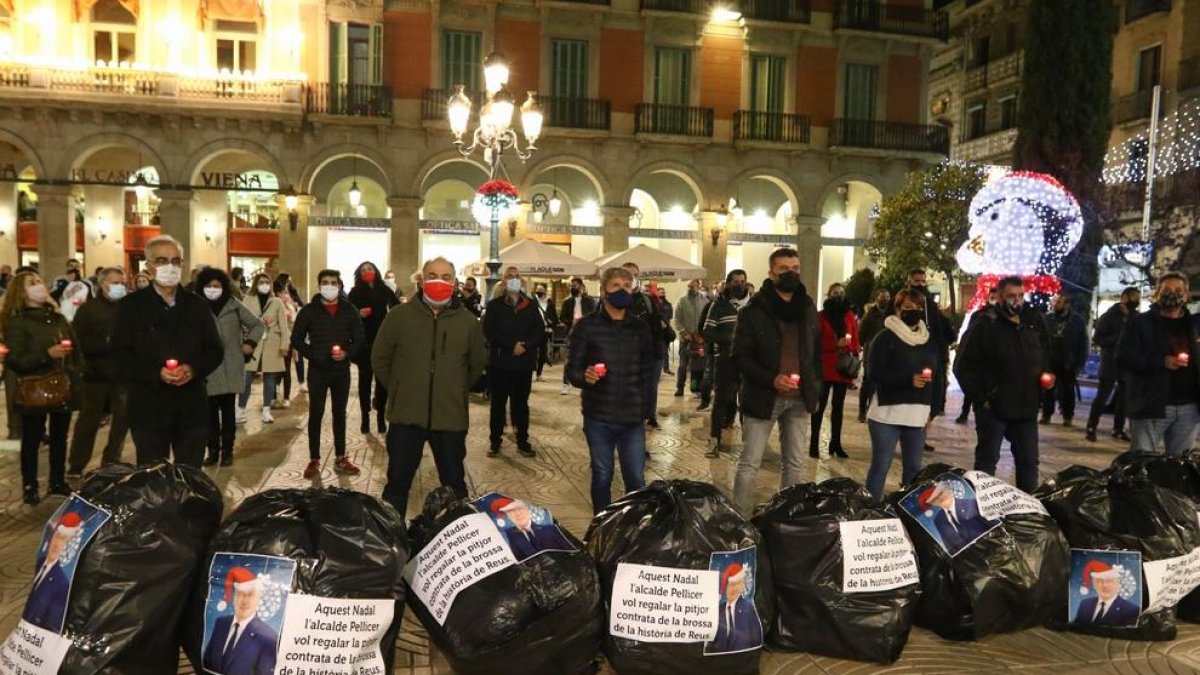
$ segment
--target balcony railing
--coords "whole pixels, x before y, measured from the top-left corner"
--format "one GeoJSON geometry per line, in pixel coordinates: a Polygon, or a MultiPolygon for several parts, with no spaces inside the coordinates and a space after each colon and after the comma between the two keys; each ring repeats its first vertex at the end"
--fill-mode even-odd
{"type": "Polygon", "coordinates": [[[742,0],[739,6],[744,18],[778,22],[808,24],[811,20],[811,0],[742,0]]]}
{"type": "Polygon", "coordinates": [[[965,139],[956,146],[953,151],[953,159],[1006,164],[1012,161],[1010,159],[1017,132],[1016,128],[998,130],[970,140],[965,139]]]}
{"type": "Polygon", "coordinates": [[[907,7],[881,3],[876,0],[837,0],[834,16],[834,27],[840,29],[851,29],[939,39],[943,41],[948,40],[948,23],[944,13],[919,7],[907,7]]]}
{"type": "Polygon", "coordinates": [[[342,83],[314,83],[307,86],[305,92],[305,112],[309,114],[318,114],[383,118],[391,118],[393,113],[393,100],[391,88],[386,86],[366,85],[342,83]]]}
{"type": "Polygon", "coordinates": [[[611,129],[611,102],[607,100],[569,97],[539,96],[538,100],[541,104],[544,116],[544,124],[549,127],[601,130],[611,129]]]}
{"type": "Polygon", "coordinates": [[[1170,0],[1126,0],[1125,11],[1125,23],[1130,23],[1151,14],[1171,11],[1171,4],[1170,0]]]}
{"type": "Polygon", "coordinates": [[[687,13],[696,14],[707,14],[710,8],[710,4],[709,0],[641,0],[641,10],[648,10],[687,13]]]}
{"type": "Polygon", "coordinates": [[[949,133],[946,127],[939,125],[925,125],[921,124],[838,118],[833,121],[830,133],[830,147],[835,146],[948,154],[949,148],[949,133]]]}
{"type": "Polygon", "coordinates": [[[301,84],[297,81],[266,79],[250,76],[221,75],[191,76],[132,68],[93,66],[71,67],[34,65],[19,63],[0,63],[0,88],[22,89],[32,92],[46,91],[88,95],[92,94],[130,96],[160,99],[218,99],[256,103],[279,104],[299,104],[301,84]]]}
{"type": "Polygon", "coordinates": [[[1020,75],[1023,67],[1023,51],[1017,51],[994,59],[985,64],[974,67],[965,73],[964,91],[973,91],[991,85],[1001,84],[1020,75]]]}
{"type": "MultiPolygon", "coordinates": [[[[425,89],[423,93],[421,114],[424,121],[448,121],[447,106],[448,101],[453,92],[445,89],[425,89]]],[[[471,114],[472,120],[477,118],[479,108],[486,99],[484,92],[465,92],[472,104],[471,114]]]]}
{"type": "Polygon", "coordinates": [[[714,124],[714,109],[708,108],[648,103],[639,103],[636,108],[635,127],[637,133],[649,133],[701,137],[712,137],[714,124]]]}
{"type": "Polygon", "coordinates": [[[1195,88],[1200,87],[1200,57],[1192,57],[1181,61],[1179,65],[1178,90],[1182,92],[1195,88]]]}
{"type": "Polygon", "coordinates": [[[810,118],[806,115],[800,115],[771,112],[738,110],[733,115],[733,140],[765,141],[800,144],[810,143],[811,139],[810,118]]]}
{"type": "Polygon", "coordinates": [[[1117,98],[1114,103],[1113,110],[1113,122],[1119,124],[1149,118],[1152,112],[1153,98],[1153,90],[1148,90],[1117,98]]]}

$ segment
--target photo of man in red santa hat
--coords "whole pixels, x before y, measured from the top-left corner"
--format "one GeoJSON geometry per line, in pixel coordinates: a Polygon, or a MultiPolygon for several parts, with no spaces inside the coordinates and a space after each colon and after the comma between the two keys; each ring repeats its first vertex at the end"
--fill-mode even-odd
{"type": "Polygon", "coordinates": [[[48,542],[45,546],[45,555],[37,569],[22,617],[25,621],[59,634],[62,629],[71,582],[71,575],[63,566],[63,553],[74,538],[80,534],[83,519],[77,511],[67,511],[58,518],[48,542]]]}
{"type": "MultiPolygon", "coordinates": [[[[536,522],[532,508],[524,502],[501,495],[495,498],[487,507],[489,514],[505,536],[514,557],[519,562],[545,551],[553,550],[562,551],[575,551],[576,549],[566,538],[554,522],[542,523],[536,522]]],[[[549,520],[548,513],[542,520],[549,520]]]]}
{"type": "Polygon", "coordinates": [[[202,663],[206,672],[222,675],[273,675],[275,669],[278,633],[258,616],[265,581],[248,567],[234,566],[226,573],[224,597],[217,605],[217,611],[227,611],[232,601],[232,614],[218,617],[213,625],[209,639],[203,653],[202,663]]]}
{"type": "MultiPolygon", "coordinates": [[[[1111,564],[1102,560],[1093,559],[1087,561],[1083,567],[1079,590],[1080,595],[1084,596],[1079,604],[1071,623],[1078,625],[1086,625],[1093,624],[1119,626],[1136,625],[1140,612],[1140,606],[1121,596],[1122,576],[1128,573],[1124,566],[1111,564]]],[[[1077,581],[1074,577],[1072,583],[1077,581]]]]}
{"type": "Polygon", "coordinates": [[[988,532],[1000,525],[999,521],[988,520],[980,514],[974,491],[969,483],[957,475],[947,473],[939,476],[934,484],[911,492],[901,502],[902,509],[911,516],[939,543],[949,555],[954,556],[988,532]]]}
{"type": "Polygon", "coordinates": [[[744,562],[732,562],[724,566],[720,575],[720,588],[721,596],[718,613],[718,627],[716,635],[713,640],[705,645],[704,654],[715,654],[739,652],[761,647],[763,643],[762,625],[755,606],[752,595],[748,588],[748,577],[752,572],[748,559],[744,562]]]}

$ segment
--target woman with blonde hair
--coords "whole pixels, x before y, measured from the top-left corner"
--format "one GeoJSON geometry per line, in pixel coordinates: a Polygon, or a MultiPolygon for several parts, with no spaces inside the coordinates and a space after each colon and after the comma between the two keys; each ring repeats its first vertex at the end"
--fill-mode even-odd
{"type": "Polygon", "coordinates": [[[16,275],[5,294],[0,312],[0,332],[4,337],[8,350],[4,364],[17,375],[19,392],[21,378],[63,371],[71,384],[69,401],[59,409],[18,408],[22,423],[20,459],[24,503],[35,506],[40,500],[38,480],[38,451],[49,424],[49,483],[47,495],[70,496],[71,488],[65,481],[67,436],[72,410],[78,408],[81,358],[74,348],[74,336],[70,324],[60,312],[41,276],[35,272],[23,272],[16,275]]]}

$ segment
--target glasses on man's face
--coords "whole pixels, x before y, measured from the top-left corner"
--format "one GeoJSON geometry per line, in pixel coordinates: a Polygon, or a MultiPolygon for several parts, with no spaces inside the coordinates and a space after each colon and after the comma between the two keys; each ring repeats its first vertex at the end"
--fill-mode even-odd
{"type": "Polygon", "coordinates": [[[183,263],[183,259],[180,257],[171,258],[161,257],[157,257],[151,260],[151,263],[157,267],[165,266],[169,264],[177,267],[181,267],[183,263]]]}

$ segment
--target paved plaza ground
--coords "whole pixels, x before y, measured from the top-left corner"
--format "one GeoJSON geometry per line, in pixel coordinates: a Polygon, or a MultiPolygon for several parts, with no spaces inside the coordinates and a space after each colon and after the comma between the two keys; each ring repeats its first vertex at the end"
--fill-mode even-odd
{"type": "MultiPolygon", "coordinates": [[[[1182,624],[1178,640],[1168,643],[1134,643],[1036,629],[970,643],[950,643],[923,629],[915,628],[901,660],[889,667],[790,653],[764,653],[762,674],[837,673],[946,673],[1014,671],[1025,673],[1200,673],[1200,626],[1182,624]]],[[[582,538],[590,518],[588,455],[582,432],[578,392],[560,396],[561,369],[551,366],[533,388],[531,438],[539,455],[534,459],[521,458],[509,433],[500,458],[486,458],[488,409],[481,399],[472,399],[467,465],[469,484],[477,494],[497,489],[549,508],[565,527],[582,538]]],[[[276,424],[262,426],[254,409],[256,387],[249,423],[239,433],[235,466],[206,470],[224,492],[228,511],[248,496],[269,488],[337,485],[379,495],[385,482],[386,456],[381,437],[359,435],[358,401],[351,398],[348,455],[364,469],[359,477],[335,476],[329,447],[319,481],[305,481],[301,475],[308,458],[305,428],[307,396],[293,392],[292,408],[275,412],[276,424]]],[[[43,524],[61,500],[49,498],[35,509],[22,505],[17,452],[0,452],[0,634],[6,635],[18,621],[34,572],[34,555],[43,524]]],[[[706,460],[708,415],[697,411],[695,397],[673,398],[673,378],[664,377],[660,390],[661,431],[648,431],[647,444],[652,456],[647,467],[647,479],[684,478],[711,482],[727,490],[732,482],[733,454],[706,460]]],[[[1042,426],[1042,478],[1074,463],[1103,468],[1125,447],[1108,437],[1112,418],[1104,418],[1100,443],[1085,442],[1081,423],[1089,410],[1085,401],[1076,413],[1077,427],[1042,426]]],[[[853,391],[848,399],[843,445],[851,457],[844,460],[806,460],[806,478],[819,481],[836,475],[864,480],[870,454],[866,426],[855,421],[856,401],[853,391]]],[[[397,674],[451,673],[410,613],[405,617],[397,657],[397,674]]],[[[937,450],[926,459],[969,468],[974,444],[974,430],[943,417],[934,424],[930,439],[937,450]]],[[[777,439],[773,439],[759,481],[763,500],[778,488],[779,462],[777,439]]],[[[427,455],[413,490],[409,513],[415,513],[425,493],[437,485],[433,461],[427,455]]],[[[1011,458],[1005,456],[997,475],[1013,480],[1011,458]]],[[[726,436],[735,454],[740,448],[740,430],[726,436]]],[[[890,476],[889,489],[895,488],[899,478],[898,459],[890,476]]],[[[961,397],[952,392],[949,410],[957,415],[961,397]]],[[[125,457],[132,461],[134,448],[128,443],[125,457]]]]}

